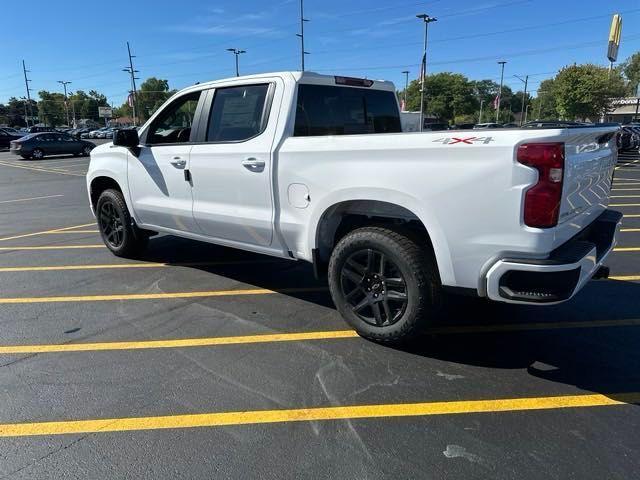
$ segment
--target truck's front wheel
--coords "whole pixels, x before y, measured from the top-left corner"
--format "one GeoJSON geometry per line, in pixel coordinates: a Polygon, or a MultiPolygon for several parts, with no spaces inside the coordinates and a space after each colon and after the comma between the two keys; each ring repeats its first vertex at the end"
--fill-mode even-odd
{"type": "Polygon", "coordinates": [[[329,285],[335,305],[346,321],[363,337],[382,342],[401,342],[416,336],[427,323],[440,301],[440,283],[432,256],[408,234],[382,227],[367,227],[352,231],[340,240],[332,253],[329,265],[329,285]]]}
{"type": "Polygon", "coordinates": [[[148,236],[134,225],[122,194],[119,190],[109,189],[101,193],[96,204],[96,215],[101,236],[105,244],[110,251],[117,256],[122,257],[134,257],[142,251],[148,242],[148,236]]]}

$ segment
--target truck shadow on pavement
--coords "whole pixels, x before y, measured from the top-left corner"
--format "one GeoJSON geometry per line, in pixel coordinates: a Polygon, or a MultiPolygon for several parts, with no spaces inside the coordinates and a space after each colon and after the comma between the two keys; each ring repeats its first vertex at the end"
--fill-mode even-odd
{"type": "Polygon", "coordinates": [[[640,395],[634,395],[632,399],[622,394],[640,391],[640,301],[640,284],[636,283],[609,280],[591,282],[574,299],[561,305],[546,307],[533,307],[491,303],[476,299],[457,299],[455,305],[449,306],[437,323],[443,327],[456,325],[459,333],[434,333],[399,349],[408,353],[449,362],[485,368],[526,370],[529,375],[548,381],[575,386],[583,390],[595,392],[626,402],[638,403],[640,395]]]}
{"type": "MultiPolygon", "coordinates": [[[[484,300],[465,297],[447,297],[443,311],[433,322],[433,330],[408,345],[389,347],[408,354],[473,366],[496,369],[526,369],[529,374],[538,378],[604,394],[612,398],[627,392],[640,392],[640,284],[613,280],[591,281],[572,301],[556,306],[536,307],[491,303],[484,300]]],[[[294,262],[173,237],[160,237],[152,241],[144,260],[186,266],[257,287],[272,290],[328,308],[334,308],[325,282],[314,279],[311,265],[304,262],[294,262]],[[189,265],[190,262],[201,263],[207,261],[207,265],[189,265]]],[[[619,397],[628,403],[628,397],[619,397]]]]}

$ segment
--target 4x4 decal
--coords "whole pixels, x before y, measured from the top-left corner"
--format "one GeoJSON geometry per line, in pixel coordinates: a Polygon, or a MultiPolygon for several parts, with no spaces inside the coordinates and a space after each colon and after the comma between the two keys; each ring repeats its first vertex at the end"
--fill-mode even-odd
{"type": "Polygon", "coordinates": [[[472,145],[476,143],[488,144],[494,141],[493,137],[468,137],[464,138],[454,137],[448,138],[441,138],[432,141],[435,143],[442,143],[446,145],[452,145],[460,143],[472,145]]]}

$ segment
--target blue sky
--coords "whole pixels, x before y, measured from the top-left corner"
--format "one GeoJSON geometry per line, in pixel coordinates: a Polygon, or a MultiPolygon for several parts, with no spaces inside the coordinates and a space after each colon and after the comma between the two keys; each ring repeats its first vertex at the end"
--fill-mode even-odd
{"type": "MultiPolygon", "coordinates": [[[[111,0],[104,2],[36,0],[29,2],[29,26],[25,29],[25,8],[20,2],[4,2],[3,9],[2,61],[0,65],[0,101],[25,94],[20,62],[25,59],[34,90],[61,90],[57,80],[73,81],[69,89],[100,90],[115,106],[122,103],[129,88],[127,74],[121,71],[127,64],[126,41],[131,42],[137,68],[142,79],[152,76],[168,79],[172,88],[180,88],[198,82],[234,75],[233,55],[224,49],[232,47],[248,50],[241,58],[241,73],[299,69],[298,0],[247,1],[157,0],[111,0]]],[[[564,65],[585,62],[607,65],[606,50],[611,13],[622,12],[624,22],[619,60],[640,49],[640,0],[494,0],[370,1],[305,0],[305,16],[311,20],[306,26],[307,70],[393,80],[400,88],[404,82],[401,71],[410,69],[412,79],[418,75],[422,44],[423,27],[415,17],[418,12],[438,17],[438,22],[430,25],[428,61],[428,72],[449,71],[462,73],[473,79],[489,78],[499,80],[498,60],[506,59],[505,83],[516,89],[522,85],[513,75],[531,75],[531,90],[564,65]]]]}

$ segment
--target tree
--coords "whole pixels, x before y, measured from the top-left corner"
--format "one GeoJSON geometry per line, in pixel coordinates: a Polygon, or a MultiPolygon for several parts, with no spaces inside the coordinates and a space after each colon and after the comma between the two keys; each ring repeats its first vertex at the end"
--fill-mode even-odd
{"type": "Polygon", "coordinates": [[[71,111],[75,110],[75,115],[77,119],[90,119],[96,121],[100,120],[98,113],[98,107],[103,106],[108,106],[107,98],[103,95],[94,90],[90,90],[88,94],[81,90],[79,90],[69,96],[69,107],[71,111]]]}
{"type": "Polygon", "coordinates": [[[38,106],[40,122],[48,126],[56,126],[66,123],[65,98],[62,93],[52,92],[44,90],[38,92],[39,99],[38,106]]]}
{"type": "Polygon", "coordinates": [[[548,119],[556,119],[559,115],[556,109],[556,105],[554,91],[554,81],[552,78],[542,81],[537,91],[537,96],[532,99],[528,118],[532,120],[535,119],[539,120],[548,119]]]}
{"type": "Polygon", "coordinates": [[[627,94],[631,96],[635,96],[637,92],[638,88],[640,84],[640,52],[636,52],[630,57],[622,64],[622,70],[627,81],[627,94]]]}
{"type": "MultiPolygon", "coordinates": [[[[426,94],[425,98],[426,114],[447,121],[453,121],[456,116],[474,113],[478,105],[478,101],[475,95],[473,83],[468,80],[464,75],[447,72],[426,76],[425,85],[426,94]]],[[[409,85],[407,92],[407,110],[420,111],[420,83],[417,79],[409,85]]]]}
{"type": "Polygon", "coordinates": [[[592,64],[585,64],[581,65],[575,65],[563,68],[556,76],[553,83],[553,91],[556,109],[561,118],[568,119],[594,120],[609,110],[612,98],[624,96],[625,92],[625,83],[619,70],[615,70],[610,74],[608,69],[592,64]]]}

